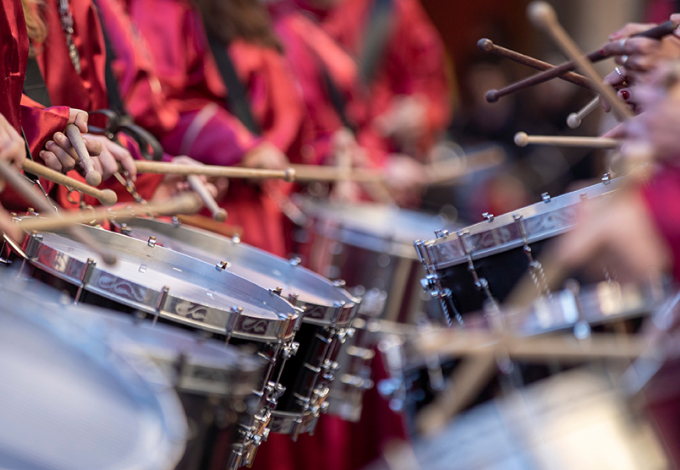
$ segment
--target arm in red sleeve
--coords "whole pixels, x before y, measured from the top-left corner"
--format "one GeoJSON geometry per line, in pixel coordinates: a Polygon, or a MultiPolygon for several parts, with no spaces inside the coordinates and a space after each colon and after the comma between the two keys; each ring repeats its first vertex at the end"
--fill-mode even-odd
{"type": "Polygon", "coordinates": [[[27,97],[22,97],[21,114],[21,122],[29,147],[34,158],[38,158],[39,153],[44,147],[46,142],[52,139],[55,132],[63,132],[66,127],[69,118],[70,108],[65,106],[60,106],[48,108],[43,108],[38,105],[27,97]],[[31,106],[32,102],[36,106],[31,106]]]}
{"type": "Polygon", "coordinates": [[[648,184],[642,189],[642,196],[656,225],[670,247],[673,258],[673,274],[676,281],[680,281],[680,168],[674,167],[667,167],[661,172],[648,184]]]}

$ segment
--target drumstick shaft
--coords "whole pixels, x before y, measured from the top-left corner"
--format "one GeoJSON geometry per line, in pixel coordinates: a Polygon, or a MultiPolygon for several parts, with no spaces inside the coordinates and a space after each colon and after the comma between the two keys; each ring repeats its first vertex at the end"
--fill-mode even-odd
{"type": "Polygon", "coordinates": [[[117,195],[112,190],[100,190],[47,167],[27,159],[24,163],[23,168],[25,171],[53,182],[67,187],[73,190],[79,191],[84,194],[97,198],[103,205],[111,206],[117,202],[117,195]]]}
{"type": "Polygon", "coordinates": [[[559,136],[530,136],[524,133],[518,133],[515,137],[515,142],[518,146],[523,147],[530,144],[535,145],[564,146],[562,147],[583,147],[603,149],[610,149],[618,147],[622,142],[618,139],[595,137],[581,137],[559,136]]]}
{"type": "Polygon", "coordinates": [[[568,126],[573,129],[579,127],[583,119],[599,108],[600,104],[600,100],[599,95],[589,102],[589,103],[576,113],[570,114],[567,120],[568,126]]]}
{"type": "Polygon", "coordinates": [[[341,181],[346,180],[360,182],[375,182],[382,181],[386,178],[380,171],[368,169],[354,169],[350,171],[337,167],[308,165],[290,165],[295,172],[297,181],[341,181]]]}
{"type": "MultiPolygon", "coordinates": [[[[551,64],[503,47],[495,45],[491,40],[485,38],[480,40],[478,44],[479,49],[486,53],[492,53],[495,55],[509,59],[521,64],[540,71],[554,70],[555,66],[551,64]]],[[[558,78],[588,89],[592,88],[590,81],[585,76],[572,72],[566,72],[557,76],[558,78]]]]}
{"type": "Polygon", "coordinates": [[[274,170],[256,169],[228,166],[200,165],[180,164],[161,162],[141,161],[135,161],[138,172],[143,173],[168,174],[189,175],[202,175],[212,177],[241,178],[248,179],[282,179],[288,181],[293,181],[296,175],[292,169],[282,170],[274,170]]]}
{"type": "Polygon", "coordinates": [[[82,136],[78,127],[73,124],[67,124],[65,132],[78,157],[79,162],[85,170],[85,177],[88,184],[92,186],[98,186],[101,182],[102,178],[100,173],[96,171],[82,136]]]}
{"type": "Polygon", "coordinates": [[[468,154],[460,159],[454,159],[450,162],[445,161],[439,162],[435,162],[425,166],[425,173],[427,177],[428,185],[439,185],[445,183],[451,183],[476,171],[496,166],[502,163],[505,159],[505,152],[499,147],[492,147],[494,148],[468,154]]]}
{"type": "MultiPolygon", "coordinates": [[[[22,176],[11,168],[7,163],[0,161],[0,174],[29,204],[42,213],[46,214],[50,214],[54,213],[54,209],[47,199],[35,192],[31,184],[24,180],[22,176]]],[[[105,263],[111,265],[117,262],[116,256],[101,246],[79,227],[73,225],[70,229],[71,234],[103,259],[105,263]]],[[[52,218],[58,220],[59,215],[56,215],[52,218]]]]}
{"type": "MultiPolygon", "coordinates": [[[[520,81],[514,83],[496,92],[496,96],[500,97],[543,83],[559,76],[567,72],[575,70],[576,64],[572,61],[570,61],[520,81]]],[[[645,37],[653,39],[660,39],[672,33],[678,27],[673,22],[669,21],[651,29],[632,36],[633,37],[645,37]]],[[[601,51],[595,51],[586,57],[592,62],[598,62],[610,57],[601,51]]]]}
{"type": "MultiPolygon", "coordinates": [[[[628,108],[617,96],[612,87],[603,84],[603,81],[594,68],[592,64],[594,55],[584,56],[573,41],[562,27],[553,8],[547,2],[541,1],[536,1],[529,5],[530,16],[535,25],[541,28],[545,31],[552,37],[554,41],[573,62],[591,81],[596,91],[605,98],[622,119],[628,118],[634,115],[628,108]]],[[[596,51],[597,57],[605,55],[598,51],[596,51]]]]}
{"type": "Polygon", "coordinates": [[[100,208],[90,211],[69,212],[61,217],[53,217],[27,218],[19,221],[19,227],[27,232],[36,231],[48,231],[61,230],[67,228],[80,228],[77,224],[85,224],[96,223],[111,219],[126,220],[147,214],[162,215],[188,214],[196,212],[203,205],[196,194],[186,193],[162,203],[134,204],[119,210],[100,208]]]}
{"type": "Polygon", "coordinates": [[[213,216],[213,219],[219,222],[223,222],[227,219],[227,214],[225,210],[219,206],[206,187],[201,180],[199,176],[195,175],[187,175],[187,179],[192,189],[201,199],[204,205],[209,209],[213,216]]]}

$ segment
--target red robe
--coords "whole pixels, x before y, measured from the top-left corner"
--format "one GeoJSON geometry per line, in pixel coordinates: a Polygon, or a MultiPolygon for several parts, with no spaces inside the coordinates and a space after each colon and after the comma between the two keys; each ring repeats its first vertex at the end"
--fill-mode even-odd
{"type": "MultiPolygon", "coordinates": [[[[164,91],[170,103],[180,114],[179,124],[170,132],[161,136],[163,145],[170,153],[185,154],[206,164],[231,165],[238,163],[245,153],[266,139],[285,152],[296,147],[303,110],[295,84],[282,58],[276,51],[260,46],[237,41],[232,44],[229,51],[240,79],[247,89],[252,111],[263,132],[263,139],[251,135],[238,119],[226,110],[225,99],[228,93],[211,52],[199,13],[188,0],[129,0],[128,9],[133,21],[156,54],[154,58],[164,91]]],[[[228,224],[244,227],[243,241],[284,257],[286,252],[283,241],[283,219],[278,206],[268,194],[268,190],[244,181],[232,180],[226,199],[219,204],[229,212],[228,224]]]]}
{"type": "MultiPolygon", "coordinates": [[[[0,76],[5,77],[0,84],[0,112],[17,131],[21,132],[22,124],[31,147],[32,154],[36,155],[53,133],[64,129],[68,120],[69,109],[64,107],[56,107],[45,110],[21,106],[22,95],[29,45],[21,2],[16,0],[2,0],[2,8],[3,12],[0,16],[0,76]]],[[[26,203],[8,186],[0,197],[3,204],[13,210],[26,210],[26,203]]],[[[41,182],[47,189],[51,188],[46,180],[41,182]]]]}
{"type": "MultiPolygon", "coordinates": [[[[451,92],[446,70],[446,52],[442,39],[418,0],[393,0],[390,34],[381,62],[374,77],[369,84],[369,98],[350,112],[371,121],[387,111],[395,97],[400,95],[421,96],[427,100],[427,118],[426,133],[420,145],[426,149],[440,133],[446,129],[451,117],[451,92]]],[[[364,38],[374,0],[344,0],[329,14],[321,13],[324,28],[357,59],[363,55],[364,38]]],[[[372,142],[378,137],[374,134],[368,133],[362,138],[372,142]]],[[[296,0],[303,9],[310,9],[306,0],[296,0]]]]}

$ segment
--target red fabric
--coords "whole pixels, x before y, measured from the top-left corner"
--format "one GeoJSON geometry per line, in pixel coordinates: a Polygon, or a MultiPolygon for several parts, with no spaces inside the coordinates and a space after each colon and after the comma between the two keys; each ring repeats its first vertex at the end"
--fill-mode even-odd
{"type": "Polygon", "coordinates": [[[179,122],[170,132],[159,136],[166,151],[175,155],[185,154],[206,164],[231,165],[239,162],[245,153],[261,142],[251,135],[241,123],[222,106],[226,91],[223,82],[211,53],[199,14],[188,0],[128,0],[127,6],[132,20],[154,53],[154,59],[161,85],[170,105],[180,114],[179,122]]]}
{"type": "Polygon", "coordinates": [[[331,101],[323,73],[325,69],[338,88],[347,103],[359,99],[357,67],[353,59],[321,27],[313,16],[302,13],[291,1],[285,0],[269,8],[271,12],[277,34],[284,43],[286,58],[292,69],[301,89],[307,114],[305,122],[305,147],[302,152],[302,162],[310,164],[322,164],[329,154],[332,135],[344,125],[331,101]]]}
{"type": "Polygon", "coordinates": [[[673,257],[673,273],[676,281],[680,281],[680,168],[669,166],[662,171],[658,173],[650,183],[643,188],[642,195],[658,228],[670,247],[673,257]]]}
{"type": "MultiPolygon", "coordinates": [[[[387,112],[394,98],[400,95],[419,96],[427,100],[427,133],[423,141],[424,146],[430,145],[435,137],[445,129],[451,119],[451,92],[446,72],[445,48],[442,39],[418,0],[393,0],[392,27],[384,55],[375,77],[370,84],[370,99],[350,111],[355,115],[371,120],[387,112]]],[[[323,19],[324,28],[357,59],[363,55],[364,38],[374,0],[345,0],[323,19]]],[[[365,136],[360,135],[360,140],[374,141],[376,136],[371,128],[364,126],[365,136]]],[[[307,0],[295,0],[305,9],[307,0]]]]}
{"type": "Polygon", "coordinates": [[[115,55],[115,59],[112,63],[112,68],[117,79],[118,88],[125,103],[126,111],[134,118],[135,123],[155,134],[160,134],[171,131],[177,124],[179,117],[177,111],[169,105],[163,95],[160,82],[156,74],[152,58],[148,52],[148,48],[143,39],[135,30],[122,4],[117,0],[96,0],[107,36],[111,42],[115,55]]]}

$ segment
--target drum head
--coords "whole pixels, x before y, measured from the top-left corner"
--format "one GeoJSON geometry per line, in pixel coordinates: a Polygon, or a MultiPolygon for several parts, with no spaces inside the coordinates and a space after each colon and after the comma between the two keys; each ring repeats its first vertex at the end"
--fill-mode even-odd
{"type": "Polygon", "coordinates": [[[451,223],[441,216],[431,215],[395,208],[397,207],[377,204],[342,205],[303,200],[301,205],[304,212],[317,221],[315,229],[324,235],[350,245],[409,258],[416,259],[416,254],[413,248],[413,241],[419,239],[431,239],[436,231],[450,227],[451,223]]]}
{"type": "Polygon", "coordinates": [[[123,233],[139,240],[147,241],[153,236],[158,245],[212,264],[226,262],[227,271],[267,289],[282,288],[282,297],[287,298],[291,295],[297,296],[299,302],[321,307],[334,308],[337,303],[344,303],[347,311],[356,305],[356,300],[345,290],[334,285],[327,279],[296,263],[285,260],[248,245],[201,230],[162,222],[156,220],[139,218],[128,221],[122,229],[123,233]]]}
{"type": "Polygon", "coordinates": [[[134,360],[93,336],[84,328],[58,310],[30,300],[17,291],[7,290],[8,279],[2,278],[0,317],[0,436],[0,467],[4,469],[39,470],[172,469],[184,452],[186,425],[181,404],[162,374],[149,363],[134,360]]]}

